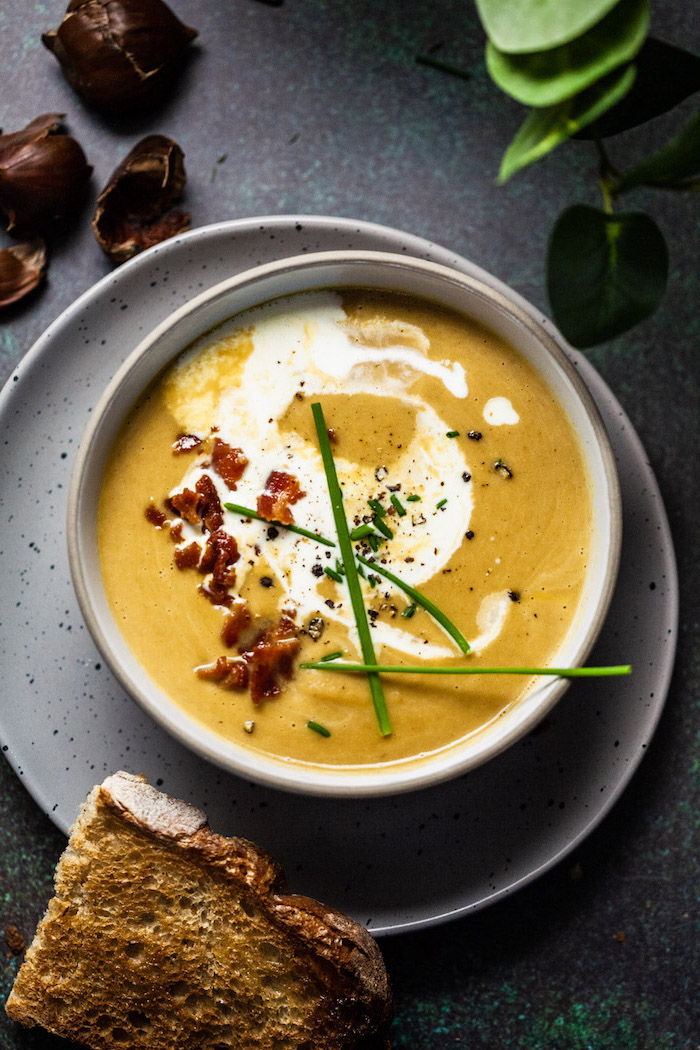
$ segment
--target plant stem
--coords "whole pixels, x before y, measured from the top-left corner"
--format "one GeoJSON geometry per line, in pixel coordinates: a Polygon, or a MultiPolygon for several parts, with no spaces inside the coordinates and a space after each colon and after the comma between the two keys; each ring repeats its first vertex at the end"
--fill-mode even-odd
{"type": "Polygon", "coordinates": [[[345,568],[346,580],[351,600],[364,661],[364,667],[380,732],[384,737],[392,733],[382,685],[379,676],[373,669],[377,662],[363,598],[343,504],[343,499],[336,471],[326,425],[321,405],[316,402],[311,405],[319,442],[342,560],[345,568]]]}
{"type": "Polygon", "coordinates": [[[311,539],[330,547],[336,547],[335,542],[323,536],[293,524],[284,524],[280,522],[268,519],[249,508],[230,502],[223,503],[225,509],[237,513],[246,518],[251,518],[276,527],[281,527],[307,538],[311,539]]]}
{"type": "Polygon", "coordinates": [[[303,663],[298,666],[303,669],[351,673],[365,673],[370,669],[380,673],[396,673],[438,675],[493,675],[498,674],[540,676],[553,676],[567,678],[616,676],[628,675],[632,673],[631,665],[617,665],[594,667],[574,667],[570,668],[548,667],[463,667],[384,665],[372,665],[371,668],[366,664],[341,662],[337,660],[329,663],[317,662],[303,663]]]}

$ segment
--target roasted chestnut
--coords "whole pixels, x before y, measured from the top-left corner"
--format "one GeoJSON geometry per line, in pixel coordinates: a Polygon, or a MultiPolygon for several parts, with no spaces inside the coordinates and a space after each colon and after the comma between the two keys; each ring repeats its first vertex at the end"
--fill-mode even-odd
{"type": "Polygon", "coordinates": [[[0,208],[7,218],[7,231],[23,236],[46,232],[51,225],[68,217],[77,210],[83,200],[92,170],[79,143],[67,134],[59,134],[63,114],[46,114],[30,122],[22,131],[0,135],[0,208]]]}
{"type": "Polygon", "coordinates": [[[145,249],[189,228],[189,214],[180,210],[170,210],[182,194],[186,181],[183,152],[179,145],[165,135],[150,135],[140,141],[116,168],[98,199],[92,226],[98,243],[114,263],[124,262],[145,249]]]}
{"type": "Polygon", "coordinates": [[[156,100],[181,66],[182,57],[189,44],[198,35],[196,30],[183,24],[162,0],[72,0],[59,27],[42,35],[42,42],[56,56],[69,83],[87,103],[106,113],[121,115],[156,100]]]}
{"type": "Polygon", "coordinates": [[[29,242],[13,245],[0,251],[0,308],[15,303],[37,287],[45,274],[47,258],[46,247],[43,239],[37,238],[29,242]]]}

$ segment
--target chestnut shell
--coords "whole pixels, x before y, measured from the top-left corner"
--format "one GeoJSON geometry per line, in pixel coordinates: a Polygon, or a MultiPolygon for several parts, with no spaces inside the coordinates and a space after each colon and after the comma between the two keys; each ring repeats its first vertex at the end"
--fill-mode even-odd
{"type": "Polygon", "coordinates": [[[13,245],[0,251],[0,309],[18,301],[35,289],[43,278],[47,267],[47,258],[46,245],[40,237],[28,242],[13,245]]]}
{"type": "Polygon", "coordinates": [[[155,134],[144,138],[132,149],[112,174],[106,186],[98,198],[92,225],[98,244],[114,263],[122,263],[145,249],[189,228],[189,213],[171,208],[181,196],[186,182],[183,152],[179,145],[167,136],[155,134]]]}
{"type": "Polygon", "coordinates": [[[189,44],[198,34],[196,30],[182,23],[162,0],[71,0],[60,26],[42,35],[42,42],[57,58],[69,83],[88,104],[106,113],[123,116],[158,99],[180,67],[182,57],[189,44]]]}
{"type": "Polygon", "coordinates": [[[59,134],[64,114],[45,114],[32,121],[21,131],[0,135],[0,208],[8,219],[7,231],[21,236],[44,232],[52,225],[70,217],[78,210],[84,198],[92,170],[79,143],[67,134],[59,134]]]}

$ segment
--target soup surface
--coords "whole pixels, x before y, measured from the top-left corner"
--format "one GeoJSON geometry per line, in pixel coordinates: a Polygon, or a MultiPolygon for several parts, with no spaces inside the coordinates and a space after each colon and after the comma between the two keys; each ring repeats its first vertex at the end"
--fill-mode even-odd
{"type": "Polygon", "coordinates": [[[321,402],[350,529],[359,531],[354,550],[431,598],[470,641],[466,656],[426,609],[368,565],[360,582],[379,664],[547,665],[572,626],[586,571],[591,529],[590,490],[578,438],[545,384],[528,363],[487,330],[454,313],[407,297],[361,290],[299,294],[252,309],[205,335],[157,380],[131,412],[113,448],[105,474],[99,509],[100,555],[109,602],[131,648],[150,676],[174,702],[211,729],[247,748],[298,762],[350,767],[397,762],[445,748],[483,727],[532,688],[532,680],[514,676],[381,675],[392,732],[380,735],[365,676],[301,669],[298,665],[340,652],[351,661],[361,659],[355,620],[338,550],[284,528],[290,523],[336,541],[332,510],[311,405],[321,402]],[[255,511],[258,518],[225,507],[226,502],[255,511]]]}

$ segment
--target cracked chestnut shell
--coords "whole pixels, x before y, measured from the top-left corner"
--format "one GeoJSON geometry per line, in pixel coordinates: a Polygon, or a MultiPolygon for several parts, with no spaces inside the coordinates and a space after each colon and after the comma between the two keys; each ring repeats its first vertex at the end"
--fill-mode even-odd
{"type": "Polygon", "coordinates": [[[0,309],[18,301],[35,289],[42,279],[46,271],[47,255],[45,243],[40,237],[28,242],[13,245],[0,251],[0,309]]]}
{"type": "Polygon", "coordinates": [[[7,231],[24,236],[45,232],[50,226],[67,218],[77,211],[83,201],[92,170],[79,143],[69,135],[59,133],[62,124],[63,114],[45,114],[32,121],[21,131],[0,135],[0,208],[7,217],[7,231]]]}
{"type": "Polygon", "coordinates": [[[59,28],[42,34],[42,42],[56,57],[68,82],[87,103],[106,113],[121,115],[156,100],[181,66],[181,59],[191,41],[198,35],[196,30],[182,23],[162,0],[71,0],[59,28]]]}
{"type": "Polygon", "coordinates": [[[171,210],[182,194],[186,181],[183,151],[177,143],[165,136],[155,134],[142,139],[129,153],[111,175],[107,185],[98,198],[92,225],[98,244],[114,263],[122,263],[145,249],[189,228],[189,214],[179,209],[171,210]]]}

